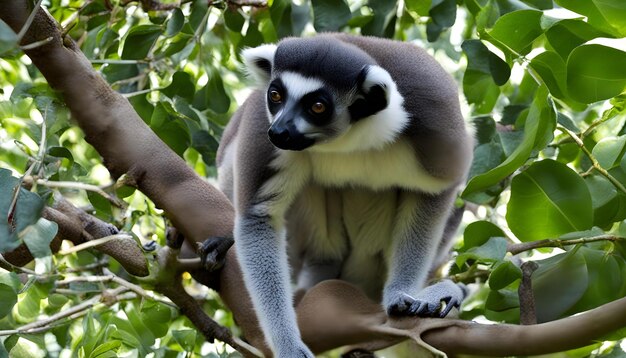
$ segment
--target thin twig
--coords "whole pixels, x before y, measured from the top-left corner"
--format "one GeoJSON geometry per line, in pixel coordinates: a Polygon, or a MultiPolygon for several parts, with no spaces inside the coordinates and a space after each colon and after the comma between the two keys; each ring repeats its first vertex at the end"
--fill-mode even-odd
{"type": "Polygon", "coordinates": [[[80,272],[91,271],[105,267],[107,267],[109,263],[107,259],[103,259],[103,260],[90,264],[74,268],[68,268],[62,272],[69,273],[76,273],[80,272]]]}
{"type": "Polygon", "coordinates": [[[17,43],[20,43],[23,37],[29,29],[33,22],[36,14],[40,8],[40,6],[43,0],[39,0],[35,5],[32,11],[24,24],[17,35],[17,43]]]}
{"type": "Polygon", "coordinates": [[[162,90],[162,88],[150,88],[152,89],[147,89],[134,92],[126,93],[122,93],[121,95],[126,98],[129,98],[135,96],[149,93],[162,90]]]}
{"type": "Polygon", "coordinates": [[[114,275],[107,275],[105,276],[84,276],[72,277],[62,280],[56,282],[57,286],[66,286],[72,283],[81,282],[96,282],[101,283],[112,282],[124,287],[140,296],[144,297],[151,300],[157,301],[172,307],[178,307],[170,301],[162,298],[158,297],[152,293],[145,290],[139,286],[114,275]]]}
{"type": "Polygon", "coordinates": [[[103,59],[92,59],[89,61],[93,64],[141,64],[148,63],[148,61],[142,60],[123,60],[103,59]]]}
{"type": "Polygon", "coordinates": [[[38,47],[42,46],[52,41],[53,39],[53,37],[49,37],[42,40],[37,41],[29,44],[20,46],[20,49],[23,50],[31,50],[38,47]]]}
{"type": "Polygon", "coordinates": [[[611,235],[601,235],[592,237],[567,240],[559,239],[549,239],[537,241],[514,244],[508,244],[507,251],[514,255],[537,248],[547,248],[551,247],[562,248],[566,246],[602,241],[608,241],[615,242],[625,239],[622,237],[611,235]]]}
{"type": "Polygon", "coordinates": [[[107,236],[100,238],[91,240],[72,247],[66,250],[62,250],[57,253],[61,255],[66,255],[70,254],[89,248],[104,244],[111,241],[121,239],[128,239],[128,238],[132,239],[132,236],[125,234],[116,234],[107,236]]]}
{"type": "Polygon", "coordinates": [[[601,166],[597,160],[592,154],[585,146],[582,140],[573,132],[566,128],[562,126],[556,127],[563,132],[568,134],[575,142],[590,160],[592,163],[593,168],[606,178],[618,189],[623,193],[626,194],[626,188],[614,177],[605,169],[601,166]]]}
{"type": "Polygon", "coordinates": [[[617,115],[621,113],[619,110],[612,112],[612,115],[604,115],[608,112],[616,108],[614,107],[604,112],[602,117],[596,121],[592,122],[586,130],[580,134],[580,139],[583,140],[597,127],[602,124],[617,116],[617,115]]]}
{"type": "Polygon", "coordinates": [[[32,275],[38,275],[35,271],[19,266],[14,265],[8,261],[0,254],[0,267],[2,267],[6,269],[6,270],[10,270],[14,272],[18,272],[27,274],[32,275]]]}
{"type": "MultiPolygon", "coordinates": [[[[112,300],[116,300],[123,293],[129,290],[125,287],[118,287],[107,294],[111,298],[107,297],[107,300],[103,300],[104,295],[102,294],[97,295],[70,308],[52,315],[47,318],[24,325],[17,329],[19,331],[23,331],[48,325],[51,323],[70,317],[75,314],[92,308],[94,305],[102,301],[108,303],[112,300]]],[[[6,331],[0,331],[0,336],[7,334],[1,334],[6,331]]]]}
{"type": "MultiPolygon", "coordinates": [[[[57,181],[50,181],[42,179],[37,179],[36,184],[44,186],[50,188],[56,188],[75,189],[89,191],[94,192],[105,198],[108,201],[115,206],[122,209],[126,206],[122,201],[106,192],[101,188],[99,186],[77,182],[57,181]]],[[[26,178],[31,180],[34,178],[26,178]]]]}

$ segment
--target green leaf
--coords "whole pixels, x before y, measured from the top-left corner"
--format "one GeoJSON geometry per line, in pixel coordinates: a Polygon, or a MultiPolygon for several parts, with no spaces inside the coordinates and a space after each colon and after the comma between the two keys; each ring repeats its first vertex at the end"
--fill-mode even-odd
{"type": "Polygon", "coordinates": [[[469,224],[464,231],[463,250],[474,247],[480,246],[487,242],[490,239],[496,237],[505,237],[505,234],[499,227],[492,223],[487,221],[476,221],[469,224]]]}
{"type": "Polygon", "coordinates": [[[108,355],[106,353],[117,353],[118,349],[121,346],[122,342],[118,340],[111,340],[99,345],[93,350],[89,356],[89,358],[102,358],[108,355]]]}
{"type": "Polygon", "coordinates": [[[385,0],[368,0],[368,6],[372,9],[373,15],[373,19],[364,24],[361,30],[361,34],[364,35],[392,38],[395,31],[396,15],[397,9],[396,2],[385,0]]]}
{"type": "Polygon", "coordinates": [[[202,130],[193,133],[192,138],[192,147],[198,151],[202,156],[204,162],[208,165],[214,165],[215,161],[215,158],[219,144],[218,140],[206,131],[202,130]]]}
{"type": "Polygon", "coordinates": [[[594,147],[591,154],[598,160],[598,162],[603,168],[608,170],[620,165],[621,160],[626,150],[626,136],[622,136],[618,137],[606,137],[601,139],[594,147]]]}
{"type": "Polygon", "coordinates": [[[427,38],[429,42],[435,42],[443,31],[452,26],[456,20],[456,0],[432,0],[431,7],[429,13],[431,19],[427,25],[427,38]]]}
{"type": "Polygon", "coordinates": [[[466,251],[458,255],[455,261],[456,265],[460,267],[469,259],[477,260],[483,262],[490,263],[502,260],[506,254],[507,248],[507,240],[502,237],[492,237],[487,242],[482,245],[477,247],[473,247],[466,251]]]}
{"type": "Polygon", "coordinates": [[[158,38],[162,32],[161,26],[155,25],[139,25],[141,26],[132,27],[129,32],[124,42],[124,45],[121,58],[125,59],[134,60],[141,60],[146,58],[158,38]]]}
{"type": "Polygon", "coordinates": [[[405,3],[406,8],[409,10],[417,12],[419,15],[423,16],[427,16],[429,12],[431,5],[431,0],[406,0],[405,3]]]}
{"type": "Polygon", "coordinates": [[[52,255],[50,248],[50,244],[57,232],[58,226],[56,222],[49,221],[44,218],[40,218],[36,224],[28,227],[20,233],[20,234],[33,257],[38,258],[46,257],[52,255]]]}
{"type": "Polygon", "coordinates": [[[149,303],[147,302],[141,307],[141,314],[142,320],[155,336],[157,338],[165,336],[168,332],[170,326],[170,322],[173,317],[173,312],[171,308],[163,304],[156,302],[149,303]]]}
{"type": "Polygon", "coordinates": [[[97,213],[101,218],[106,219],[112,217],[112,210],[111,203],[105,198],[99,194],[88,190],[87,195],[89,201],[93,206],[97,213]]]}
{"type": "Polygon", "coordinates": [[[591,196],[583,179],[566,165],[552,160],[545,160],[535,163],[527,169],[514,177],[511,186],[511,197],[507,207],[506,219],[512,232],[522,241],[531,241],[554,238],[572,231],[581,231],[591,228],[593,224],[593,216],[591,196]]]}
{"type": "Polygon", "coordinates": [[[507,290],[495,291],[491,290],[485,304],[486,308],[492,311],[498,312],[502,312],[511,309],[519,307],[519,298],[517,293],[511,290],[507,290]]]}
{"type": "Polygon", "coordinates": [[[18,48],[17,40],[17,36],[15,33],[4,21],[0,20],[0,55],[10,51],[18,48]]]}
{"type": "Polygon", "coordinates": [[[56,146],[51,146],[53,147],[49,147],[47,151],[47,155],[60,158],[67,158],[70,163],[70,168],[73,162],[74,164],[74,159],[72,154],[70,150],[64,147],[56,146]]]}
{"type": "Polygon", "coordinates": [[[554,257],[545,260],[537,261],[539,268],[532,274],[532,287],[536,305],[536,311],[537,319],[539,323],[550,321],[559,318],[579,301],[587,289],[589,282],[588,272],[584,256],[576,248],[564,254],[560,254],[554,257]]]}
{"type": "Polygon", "coordinates": [[[196,92],[193,102],[193,106],[198,109],[201,110],[208,108],[217,113],[226,113],[230,107],[231,102],[230,98],[226,93],[223,82],[218,72],[214,72],[205,87],[196,92]]]}
{"type": "Polygon", "coordinates": [[[603,250],[594,249],[582,246],[578,251],[584,256],[588,277],[588,287],[584,294],[577,303],[566,312],[566,316],[591,309],[623,297],[626,293],[625,276],[626,264],[623,258],[617,255],[608,254],[603,250]]]}
{"type": "Polygon", "coordinates": [[[197,334],[195,330],[172,330],[171,333],[174,339],[185,351],[189,352],[193,351],[195,343],[196,336],[197,334]]]}
{"type": "Polygon", "coordinates": [[[545,33],[547,39],[550,44],[561,57],[566,60],[573,49],[583,44],[588,41],[598,37],[612,37],[612,36],[596,29],[588,23],[579,19],[566,19],[557,22],[548,28],[545,33]]]}
{"type": "Polygon", "coordinates": [[[488,34],[497,41],[496,45],[498,45],[506,52],[509,48],[519,54],[525,55],[530,51],[532,42],[543,33],[540,23],[543,12],[535,10],[518,10],[500,17],[488,34]]]}
{"type": "Polygon", "coordinates": [[[351,12],[349,7],[345,0],[312,0],[314,20],[313,24],[316,31],[319,32],[336,31],[345,25],[351,17],[351,12]]]}
{"type": "Polygon", "coordinates": [[[583,103],[590,103],[614,97],[623,92],[626,88],[626,56],[626,52],[621,51],[613,48],[595,44],[578,46],[571,53],[567,62],[567,82],[568,92],[573,99],[583,103]]]}
{"type": "Polygon", "coordinates": [[[124,313],[125,312],[134,330],[137,334],[136,336],[141,342],[144,347],[149,347],[153,345],[155,341],[155,337],[151,330],[146,326],[138,309],[134,304],[130,304],[125,307],[124,313]]]}
{"type": "Polygon", "coordinates": [[[12,177],[10,170],[0,168],[0,213],[4,213],[4,219],[0,220],[0,253],[11,251],[21,244],[17,234],[34,224],[39,220],[44,204],[43,200],[36,194],[20,188],[13,214],[7,222],[6,216],[9,212],[14,195],[15,188],[19,185],[19,179],[12,177]]]}
{"type": "Polygon", "coordinates": [[[171,84],[162,90],[162,93],[173,99],[176,95],[177,96],[181,97],[191,102],[193,100],[195,93],[195,84],[190,74],[186,72],[182,71],[176,71],[173,76],[171,84]]]}
{"type": "Polygon", "coordinates": [[[499,290],[504,288],[522,277],[522,272],[520,268],[510,261],[505,261],[496,265],[489,277],[489,285],[492,290],[499,290]]]}
{"type": "Polygon", "coordinates": [[[553,7],[553,1],[551,0],[521,0],[525,3],[529,5],[538,9],[543,10],[552,9],[553,7]]]}
{"type": "Polygon", "coordinates": [[[550,51],[545,51],[532,59],[530,65],[539,75],[547,86],[550,93],[552,96],[562,99],[566,99],[566,82],[567,78],[566,71],[566,65],[562,58],[557,53],[550,51]]]}
{"type": "Polygon", "coordinates": [[[184,25],[185,16],[180,8],[175,8],[172,12],[166,26],[165,36],[172,37],[179,33],[182,29],[184,25]]]}
{"type": "Polygon", "coordinates": [[[107,81],[107,82],[112,83],[134,77],[139,74],[139,70],[137,64],[108,64],[102,71],[103,75],[107,81]]]}
{"type": "Polygon", "coordinates": [[[0,283],[0,302],[2,302],[2,305],[0,305],[0,319],[3,318],[9,314],[13,308],[13,307],[17,302],[17,294],[14,288],[4,283],[0,283]]]}
{"type": "Polygon", "coordinates": [[[463,90],[469,103],[476,105],[476,112],[481,113],[489,113],[494,107],[500,93],[499,84],[505,84],[510,75],[510,69],[507,64],[494,54],[490,52],[484,44],[479,40],[467,40],[462,44],[462,48],[468,59],[468,65],[463,78],[463,90]]]}
{"type": "Polygon", "coordinates": [[[238,7],[229,7],[223,12],[225,25],[232,31],[240,33],[245,23],[245,19],[238,7]]]}
{"type": "Polygon", "coordinates": [[[471,179],[463,193],[464,196],[489,188],[507,177],[524,164],[535,147],[538,138],[542,138],[552,133],[556,124],[556,115],[551,100],[547,97],[548,92],[546,87],[540,87],[537,92],[528,114],[524,128],[524,134],[523,141],[507,159],[497,167],[486,173],[477,176],[471,179]]]}
{"type": "Polygon", "coordinates": [[[626,36],[626,3],[622,0],[589,0],[585,1],[575,0],[554,0],[558,5],[578,13],[587,17],[589,24],[602,31],[608,32],[617,35],[626,36]]]}
{"type": "Polygon", "coordinates": [[[48,304],[51,306],[56,307],[60,307],[66,304],[69,300],[69,298],[63,294],[53,293],[48,298],[48,304]]]}
{"type": "Polygon", "coordinates": [[[431,18],[434,23],[445,28],[448,28],[453,26],[456,20],[456,0],[432,0],[431,7],[429,14],[431,18]]]}
{"type": "Polygon", "coordinates": [[[478,143],[483,144],[491,142],[497,136],[496,125],[495,120],[490,116],[480,116],[472,118],[472,126],[475,131],[475,137],[478,143]]]}
{"type": "Polygon", "coordinates": [[[585,182],[591,194],[594,213],[594,226],[607,227],[618,221],[622,220],[626,217],[624,211],[626,208],[626,196],[618,191],[613,184],[604,177],[599,175],[592,175],[585,178],[585,182]]]}

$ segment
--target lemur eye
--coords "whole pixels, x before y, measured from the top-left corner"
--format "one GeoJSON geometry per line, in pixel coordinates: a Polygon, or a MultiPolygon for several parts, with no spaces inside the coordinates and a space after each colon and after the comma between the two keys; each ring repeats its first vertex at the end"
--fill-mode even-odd
{"type": "Polygon", "coordinates": [[[270,99],[272,102],[279,103],[281,102],[282,98],[281,94],[277,91],[276,90],[272,90],[269,94],[270,99]]]}
{"type": "Polygon", "coordinates": [[[312,105],[311,109],[314,113],[319,114],[325,112],[326,108],[324,104],[320,102],[316,102],[316,103],[312,105]]]}

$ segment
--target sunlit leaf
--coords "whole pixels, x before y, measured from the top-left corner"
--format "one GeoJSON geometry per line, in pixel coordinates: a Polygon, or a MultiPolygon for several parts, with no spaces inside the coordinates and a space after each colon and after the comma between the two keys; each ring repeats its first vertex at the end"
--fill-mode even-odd
{"type": "Polygon", "coordinates": [[[351,16],[350,8],[349,7],[345,0],[312,0],[314,22],[313,23],[316,31],[320,32],[329,31],[336,31],[342,26],[346,25],[351,16]]]}
{"type": "Polygon", "coordinates": [[[542,12],[535,10],[519,10],[507,14],[501,17],[494,25],[492,29],[488,31],[489,35],[498,41],[499,45],[504,47],[504,49],[510,49],[519,54],[526,54],[530,51],[532,42],[543,33],[540,23],[542,12]]]}
{"type": "Polygon", "coordinates": [[[511,185],[511,198],[508,204],[506,218],[512,232],[522,241],[531,241],[554,238],[571,231],[579,231],[591,228],[593,221],[593,216],[591,196],[586,185],[581,177],[563,164],[552,160],[545,160],[535,163],[514,178],[511,185]]]}
{"type": "Polygon", "coordinates": [[[142,25],[131,28],[124,42],[124,47],[122,53],[122,59],[141,60],[147,57],[155,42],[162,32],[161,26],[151,25],[142,25]]]}
{"type": "Polygon", "coordinates": [[[574,306],[583,295],[587,289],[589,282],[589,278],[584,256],[577,250],[573,250],[567,253],[558,255],[549,259],[538,261],[539,267],[532,275],[532,287],[536,305],[536,314],[538,322],[544,322],[551,321],[560,317],[566,312],[574,306]]]}
{"type": "Polygon", "coordinates": [[[622,66],[626,61],[626,52],[602,45],[591,44],[577,47],[571,53],[567,62],[567,83],[568,91],[572,98],[580,102],[589,103],[611,98],[620,94],[626,89],[626,66],[622,66]]]}
{"type": "Polygon", "coordinates": [[[524,134],[523,141],[509,157],[497,167],[486,173],[477,176],[470,180],[463,194],[465,196],[470,194],[487,188],[497,183],[507,177],[524,164],[535,147],[538,139],[552,134],[556,121],[556,114],[551,102],[547,96],[547,89],[544,87],[540,87],[536,94],[535,99],[529,111],[524,128],[524,134]]]}
{"type": "Polygon", "coordinates": [[[499,290],[504,288],[522,277],[522,272],[520,268],[510,261],[505,261],[495,266],[489,277],[489,285],[492,290],[499,290]]]}

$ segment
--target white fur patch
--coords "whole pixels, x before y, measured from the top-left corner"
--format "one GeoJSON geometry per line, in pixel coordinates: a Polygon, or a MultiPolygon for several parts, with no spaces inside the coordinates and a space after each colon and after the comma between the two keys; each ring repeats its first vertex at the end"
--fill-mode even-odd
{"type": "Polygon", "coordinates": [[[305,77],[297,73],[291,72],[285,72],[280,74],[280,78],[287,91],[287,95],[290,101],[298,100],[307,94],[317,90],[323,87],[324,83],[320,80],[316,78],[305,77]]]}
{"type": "Polygon", "coordinates": [[[412,146],[404,140],[399,140],[384,147],[348,152],[309,152],[314,181],[323,185],[334,186],[354,185],[379,190],[397,187],[431,193],[439,193],[453,185],[453,181],[448,181],[431,176],[420,164],[412,146]]]}
{"type": "Polygon", "coordinates": [[[369,90],[375,85],[382,85],[386,90],[387,94],[388,106],[383,110],[371,116],[362,119],[351,126],[349,130],[340,136],[324,143],[317,144],[310,149],[311,151],[322,152],[350,152],[374,149],[381,149],[386,145],[394,141],[408,123],[409,120],[408,115],[405,111],[403,105],[404,99],[398,91],[395,83],[387,71],[378,66],[370,66],[367,77],[364,82],[365,89],[369,90]]]}
{"type": "Polygon", "coordinates": [[[258,66],[257,61],[260,60],[267,60],[273,67],[275,53],[277,46],[273,44],[267,44],[252,48],[247,48],[242,51],[242,56],[244,60],[247,71],[255,80],[258,86],[262,86],[266,85],[270,77],[266,70],[258,66]]]}

